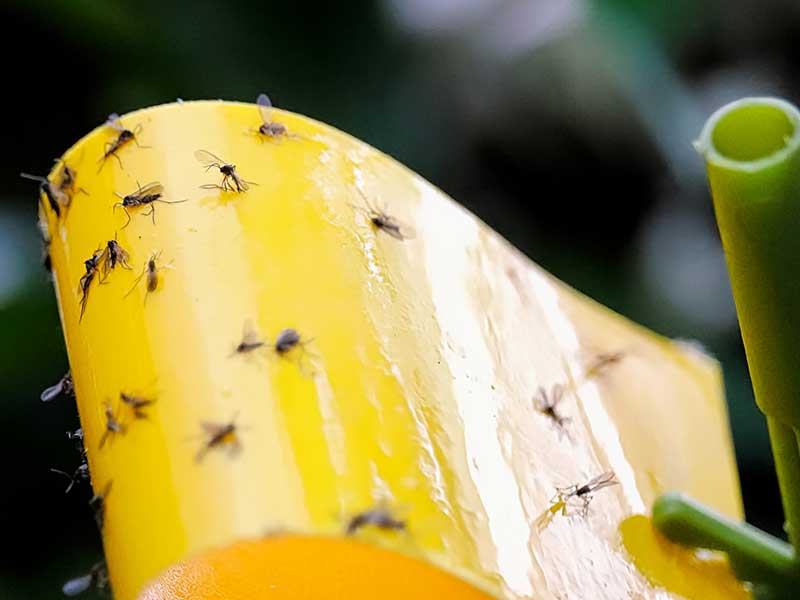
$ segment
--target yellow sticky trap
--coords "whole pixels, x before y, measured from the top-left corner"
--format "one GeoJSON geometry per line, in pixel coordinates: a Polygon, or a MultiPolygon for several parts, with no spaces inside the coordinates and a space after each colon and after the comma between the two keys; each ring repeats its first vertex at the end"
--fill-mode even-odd
{"type": "MultiPolygon", "coordinates": [[[[270,116],[291,135],[255,134],[263,122],[255,105],[219,102],[189,102],[156,107],[122,116],[122,125],[138,134],[102,164],[105,145],[120,134],[107,126],[93,131],[64,155],[88,195],[75,196],[66,217],[47,212],[56,287],[95,491],[114,481],[105,503],[104,542],[116,599],[131,600],[165,568],[192,557],[201,568],[205,558],[276,531],[303,536],[304,551],[262,554],[285,569],[309,569],[306,550],[327,553],[326,577],[337,579],[348,560],[346,529],[353,516],[382,505],[405,524],[402,531],[365,526],[352,537],[390,552],[358,546],[360,564],[380,563],[402,579],[422,572],[404,557],[419,559],[456,576],[452,598],[464,581],[495,597],[655,598],[664,588],[682,594],[684,569],[637,571],[639,545],[623,546],[619,524],[644,513],[661,490],[680,489],[734,517],[742,514],[718,366],[707,356],[638,328],[554,280],[430,184],[371,147],[311,119],[276,110],[270,116]],[[94,251],[116,237],[134,269],[112,269],[102,283],[91,281],[82,322],[78,284],[94,251]],[[620,484],[594,493],[585,515],[551,510],[555,488],[579,484],[612,470],[620,484]],[[105,405],[129,390],[154,401],[144,419],[127,419],[112,443],[98,447],[106,427],[105,405]],[[565,386],[558,408],[568,434],[563,436],[533,400],[537,389],[565,386]],[[235,423],[239,452],[229,452],[231,437],[196,457],[210,441],[201,423],[235,423]],[[126,295],[152,253],[160,253],[157,288],[126,295]],[[155,181],[164,194],[149,204],[127,207],[131,220],[114,203],[155,181]],[[289,327],[298,333],[303,344],[285,353],[277,351],[278,336],[289,327]],[[248,322],[264,345],[237,353],[248,322]],[[209,167],[195,156],[200,149],[226,162],[209,167]],[[248,189],[222,170],[231,164],[248,189]]],[[[715,567],[706,572],[711,581],[730,581],[728,570],[715,567]]],[[[364,578],[362,598],[373,588],[364,578]]]]}

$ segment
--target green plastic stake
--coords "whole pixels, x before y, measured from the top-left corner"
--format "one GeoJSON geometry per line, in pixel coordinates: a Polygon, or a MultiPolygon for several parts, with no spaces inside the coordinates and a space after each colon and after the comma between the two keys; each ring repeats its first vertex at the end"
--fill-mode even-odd
{"type": "Polygon", "coordinates": [[[796,558],[800,535],[800,453],[797,446],[800,427],[800,112],[790,103],[776,98],[746,98],[724,106],[709,118],[695,147],[705,159],[714,205],[725,254],[757,404],[767,418],[791,546],[748,525],[733,522],[684,497],[670,494],[658,498],[652,514],[657,527],[669,537],[680,543],[726,551],[738,577],[758,584],[759,597],[800,597],[800,563],[796,558]]]}
{"type": "Polygon", "coordinates": [[[800,112],[788,102],[770,98],[741,99],[718,110],[707,122],[696,146],[705,159],[716,214],[734,294],[757,403],[765,414],[794,429],[800,427],[800,290],[800,144],[800,112]]]}
{"type": "Polygon", "coordinates": [[[677,493],[667,493],[658,498],[653,507],[653,520],[656,527],[671,540],[692,547],[700,547],[726,552],[736,575],[742,580],[760,582],[800,582],[800,572],[796,568],[792,546],[746,523],[734,521],[684,495],[677,493]]]}

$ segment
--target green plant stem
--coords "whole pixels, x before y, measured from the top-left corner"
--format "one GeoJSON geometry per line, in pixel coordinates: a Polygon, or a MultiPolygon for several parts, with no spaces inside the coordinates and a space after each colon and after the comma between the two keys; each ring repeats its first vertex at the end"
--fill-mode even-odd
{"type": "Polygon", "coordinates": [[[687,546],[707,548],[726,552],[737,576],[744,580],[769,583],[773,585],[799,581],[792,546],[745,523],[734,521],[682,494],[668,493],[658,498],[653,508],[653,521],[657,528],[671,540],[687,546]]]}
{"type": "Polygon", "coordinates": [[[768,418],[768,424],[773,454],[775,461],[784,509],[787,534],[794,547],[798,548],[800,529],[800,457],[798,457],[798,441],[794,430],[787,426],[783,425],[772,418],[768,418]]]}

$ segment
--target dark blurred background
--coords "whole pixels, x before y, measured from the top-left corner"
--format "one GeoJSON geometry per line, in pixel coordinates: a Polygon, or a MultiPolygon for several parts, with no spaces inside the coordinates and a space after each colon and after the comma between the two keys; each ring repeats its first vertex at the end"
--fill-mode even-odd
{"type": "Polygon", "coordinates": [[[660,1],[652,0],[402,0],[323,2],[105,0],[6,0],[0,4],[0,27],[4,88],[0,174],[4,183],[0,205],[0,393],[4,414],[0,448],[6,464],[0,503],[0,599],[58,598],[63,580],[86,571],[101,551],[87,502],[87,486],[65,497],[65,481],[48,468],[74,469],[78,459],[63,432],[79,426],[73,405],[63,399],[44,406],[37,398],[43,387],[57,381],[68,367],[52,289],[38,261],[35,185],[18,178],[19,170],[45,174],[56,156],[112,113],[183,98],[251,99],[266,90],[276,104],[339,127],[397,158],[456,198],[545,268],[586,294],[667,336],[699,340],[723,365],[747,514],[752,523],[780,535],[782,518],[764,420],[755,409],[729,287],[701,161],[690,146],[706,116],[723,103],[744,95],[777,94],[796,101],[800,69],[800,4],[795,0],[660,1]]]}

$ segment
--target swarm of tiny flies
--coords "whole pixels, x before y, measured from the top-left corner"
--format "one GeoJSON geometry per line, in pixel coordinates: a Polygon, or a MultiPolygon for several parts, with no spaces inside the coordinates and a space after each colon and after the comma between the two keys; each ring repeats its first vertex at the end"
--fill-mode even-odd
{"type": "MultiPolygon", "coordinates": [[[[92,289],[111,280],[134,275],[122,275],[118,270],[133,271],[132,263],[144,259],[129,243],[136,235],[118,241],[117,231],[85,259],[77,290],[80,313],[78,321],[82,323],[92,289]]],[[[79,193],[89,194],[78,184],[78,172],[61,160],[58,168],[50,178],[21,174],[39,184],[43,262],[48,263],[52,226],[60,224],[79,193]]],[[[113,403],[107,401],[98,413],[104,424],[97,451],[111,452],[111,442],[121,436],[123,444],[129,427],[147,427],[146,421],[157,407],[155,398],[122,391],[113,403]]],[[[156,207],[161,204],[180,204],[190,199],[172,200],[158,180],[141,185],[136,181],[136,188],[113,193],[118,197],[110,212],[113,219],[118,208],[126,214],[120,229],[141,227],[135,216],[151,217],[152,225],[156,227],[156,207]]],[[[284,328],[271,340],[258,334],[254,324],[248,321],[231,355],[252,355],[261,350],[281,358],[291,357],[296,350],[299,361],[304,357],[312,340],[291,327],[284,328]]],[[[125,124],[117,114],[111,114],[105,125],[110,135],[98,160],[98,174],[110,160],[123,170],[123,157],[150,147],[141,144],[142,124],[125,124]]],[[[201,441],[194,457],[199,464],[210,452],[220,452],[233,457],[242,450],[241,428],[235,417],[229,421],[200,421],[201,441]]],[[[193,155],[207,173],[212,171],[220,177],[214,182],[203,183],[199,188],[242,194],[257,184],[244,178],[234,163],[204,149],[196,149],[193,155]]],[[[356,186],[362,202],[352,207],[366,218],[366,225],[378,234],[402,241],[413,239],[416,233],[384,205],[381,209],[356,186]]],[[[559,488],[550,510],[565,512],[571,503],[579,504],[585,513],[595,492],[616,483],[612,471],[591,479],[585,484],[559,488]]],[[[368,527],[383,532],[407,531],[407,522],[382,508],[373,508],[357,514],[343,523],[344,533],[351,537],[368,527]]],[[[262,94],[255,100],[259,119],[249,130],[260,139],[276,142],[301,138],[277,120],[269,96],[262,94]]],[[[554,385],[549,391],[541,387],[534,399],[538,411],[551,420],[561,435],[571,420],[559,410],[565,388],[554,385]]],[[[145,279],[144,303],[160,287],[163,270],[172,266],[161,262],[161,252],[152,251],[124,297],[133,293],[145,279]]],[[[82,429],[67,434],[79,451],[80,463],[74,468],[50,470],[67,480],[66,493],[91,477],[82,429]]],[[[74,596],[92,588],[104,589],[109,585],[105,562],[93,566],[88,573],[64,583],[64,595],[74,596]]],[[[99,529],[103,530],[111,484],[110,478],[100,492],[94,494],[89,502],[99,529]]],[[[42,392],[41,401],[48,402],[61,395],[75,395],[71,376],[68,372],[59,382],[42,392]]],[[[593,369],[599,371],[620,359],[611,355],[599,358],[593,369]]]]}

